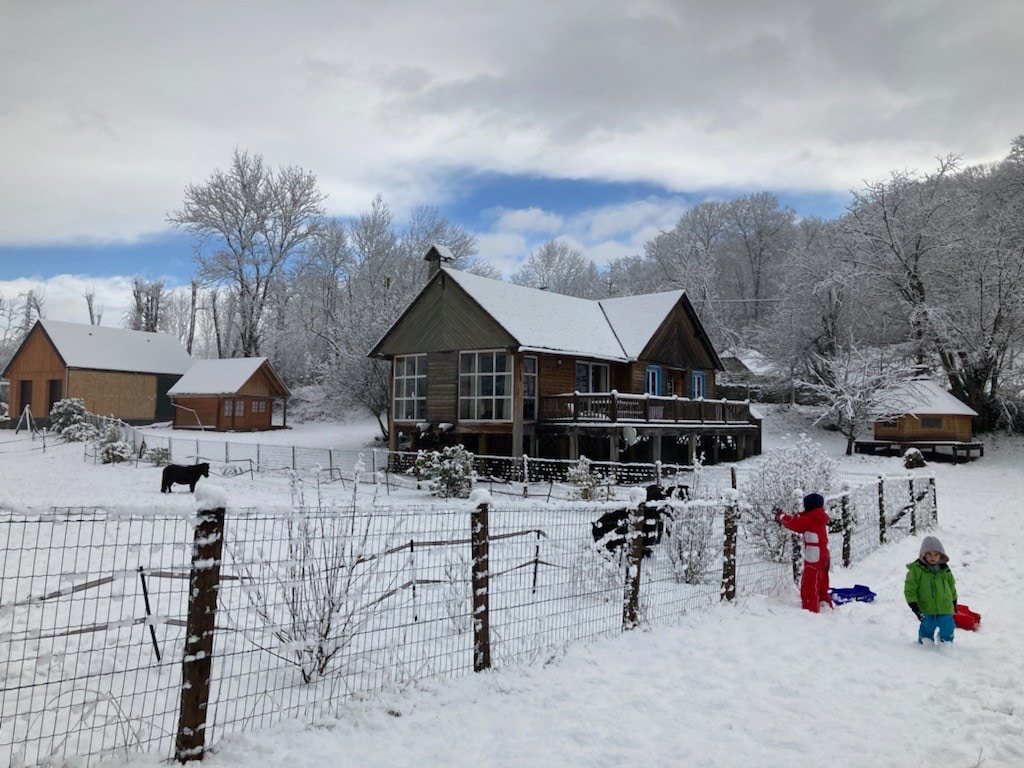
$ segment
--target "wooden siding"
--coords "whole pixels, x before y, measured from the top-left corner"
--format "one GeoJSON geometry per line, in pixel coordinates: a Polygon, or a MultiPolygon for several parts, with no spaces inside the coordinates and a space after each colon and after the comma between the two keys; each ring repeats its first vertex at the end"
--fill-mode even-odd
{"type": "Polygon", "coordinates": [[[681,369],[713,370],[716,364],[705,347],[698,338],[696,325],[682,306],[676,306],[642,352],[641,359],[647,363],[681,369]]]}
{"type": "Polygon", "coordinates": [[[444,273],[438,279],[431,283],[394,326],[382,344],[375,352],[383,357],[430,352],[448,352],[461,350],[510,349],[517,342],[453,281],[444,273]]]}
{"type": "Polygon", "coordinates": [[[49,411],[49,382],[55,380],[61,381],[62,391],[66,386],[66,370],[62,361],[38,325],[31,332],[16,356],[9,365],[7,375],[10,383],[9,394],[9,412],[12,419],[17,419],[27,403],[21,402],[22,381],[31,381],[32,402],[28,403],[34,418],[47,418],[49,411]]]}
{"type": "Polygon", "coordinates": [[[949,440],[967,442],[973,439],[972,417],[967,415],[943,414],[945,415],[902,416],[894,421],[875,421],[873,427],[874,438],[880,440],[918,441],[949,440]],[[939,423],[933,426],[928,423],[932,419],[938,419],[939,423]]]}
{"type": "Polygon", "coordinates": [[[101,416],[112,416],[127,420],[154,420],[156,413],[157,379],[156,374],[147,374],[71,369],[68,373],[67,397],[81,398],[85,403],[86,411],[101,416]]]}
{"type": "Polygon", "coordinates": [[[186,429],[213,429],[221,431],[261,431],[270,429],[273,409],[273,398],[256,397],[215,396],[174,397],[175,407],[174,427],[186,429]],[[235,415],[234,403],[239,400],[244,403],[243,414],[235,415]],[[253,413],[253,403],[265,402],[264,411],[253,413]],[[225,404],[228,400],[232,402],[231,415],[225,414],[225,404]]]}
{"type": "Polygon", "coordinates": [[[458,419],[458,364],[459,357],[457,353],[432,353],[427,355],[427,415],[426,420],[434,424],[445,423],[456,423],[458,419]]]}
{"type": "Polygon", "coordinates": [[[219,407],[219,399],[213,396],[208,397],[176,397],[172,400],[177,407],[174,408],[174,428],[198,428],[219,429],[218,417],[220,413],[219,407]]]}

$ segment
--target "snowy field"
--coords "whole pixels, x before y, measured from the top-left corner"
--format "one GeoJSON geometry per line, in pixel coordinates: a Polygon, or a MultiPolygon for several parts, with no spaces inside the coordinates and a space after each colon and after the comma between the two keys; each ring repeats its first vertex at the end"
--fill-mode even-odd
{"type": "MultiPolygon", "coordinates": [[[[478,767],[483,766],[806,766],[1024,766],[1024,579],[1017,568],[1024,539],[1021,523],[1024,441],[1016,438],[986,439],[986,457],[968,464],[933,463],[938,485],[939,535],[949,553],[962,602],[984,615],[980,632],[958,632],[953,646],[923,647],[916,645],[916,622],[901,596],[905,565],[916,557],[920,538],[891,543],[848,570],[833,566],[832,586],[868,585],[879,595],[872,604],[851,603],[819,616],[800,611],[796,588],[715,608],[676,627],[634,631],[613,639],[576,646],[530,667],[424,683],[412,689],[345,706],[342,717],[310,726],[295,722],[220,739],[203,764],[217,768],[360,766],[478,767]]],[[[190,510],[195,502],[182,486],[173,495],[160,494],[158,468],[96,465],[84,460],[82,447],[48,441],[46,450],[0,431],[0,508],[30,510],[57,505],[190,510]]],[[[894,459],[842,455],[842,437],[808,428],[805,414],[772,410],[765,419],[765,448],[779,444],[783,435],[806,431],[846,468],[897,472],[901,464],[894,459]]],[[[375,422],[299,426],[272,434],[273,442],[344,449],[361,448],[375,436],[375,422]]],[[[243,477],[202,480],[223,485],[232,505],[289,504],[294,490],[285,479],[243,477]]],[[[106,768],[163,765],[163,754],[104,762],[106,768]]]]}

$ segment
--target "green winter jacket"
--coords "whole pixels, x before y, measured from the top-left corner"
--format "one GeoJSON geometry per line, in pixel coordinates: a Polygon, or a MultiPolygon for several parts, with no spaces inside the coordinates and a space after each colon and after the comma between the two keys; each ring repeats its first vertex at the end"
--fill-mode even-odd
{"type": "Polygon", "coordinates": [[[919,559],[907,565],[907,574],[905,582],[905,597],[908,603],[916,603],[921,613],[927,615],[950,614],[954,613],[954,604],[958,601],[954,575],[945,563],[938,565],[937,570],[933,570],[919,559]]]}

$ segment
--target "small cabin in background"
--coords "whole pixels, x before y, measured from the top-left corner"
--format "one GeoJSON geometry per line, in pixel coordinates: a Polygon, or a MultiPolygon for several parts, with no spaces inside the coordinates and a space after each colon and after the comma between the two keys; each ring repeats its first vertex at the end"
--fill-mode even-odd
{"type": "Polygon", "coordinates": [[[257,431],[275,428],[272,417],[276,401],[282,405],[283,422],[278,427],[287,426],[287,402],[290,392],[266,357],[246,358],[198,360],[168,392],[173,402],[173,428],[227,431],[257,431]]]}
{"type": "Polygon", "coordinates": [[[884,393],[880,401],[881,411],[873,423],[873,440],[856,440],[855,449],[860,452],[874,452],[881,449],[897,449],[903,452],[912,447],[935,453],[941,449],[949,449],[955,458],[971,458],[973,454],[984,456],[984,445],[974,440],[973,419],[978,415],[976,411],[959,400],[934,381],[921,379],[906,382],[884,393]]]}
{"type": "Polygon", "coordinates": [[[192,365],[192,358],[176,337],[165,334],[40,319],[30,330],[2,374],[9,382],[9,418],[16,423],[28,407],[37,424],[47,424],[53,404],[65,398],[81,398],[90,413],[117,418],[130,423],[150,423],[171,418],[172,409],[168,391],[192,365]]]}

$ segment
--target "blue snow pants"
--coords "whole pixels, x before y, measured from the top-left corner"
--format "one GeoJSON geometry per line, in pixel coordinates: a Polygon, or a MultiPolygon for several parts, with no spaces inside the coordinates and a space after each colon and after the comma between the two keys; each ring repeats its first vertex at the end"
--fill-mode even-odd
{"type": "Polygon", "coordinates": [[[919,631],[919,643],[923,643],[925,639],[934,642],[936,629],[939,633],[940,642],[953,642],[955,624],[953,614],[926,614],[920,622],[919,631]]]}

